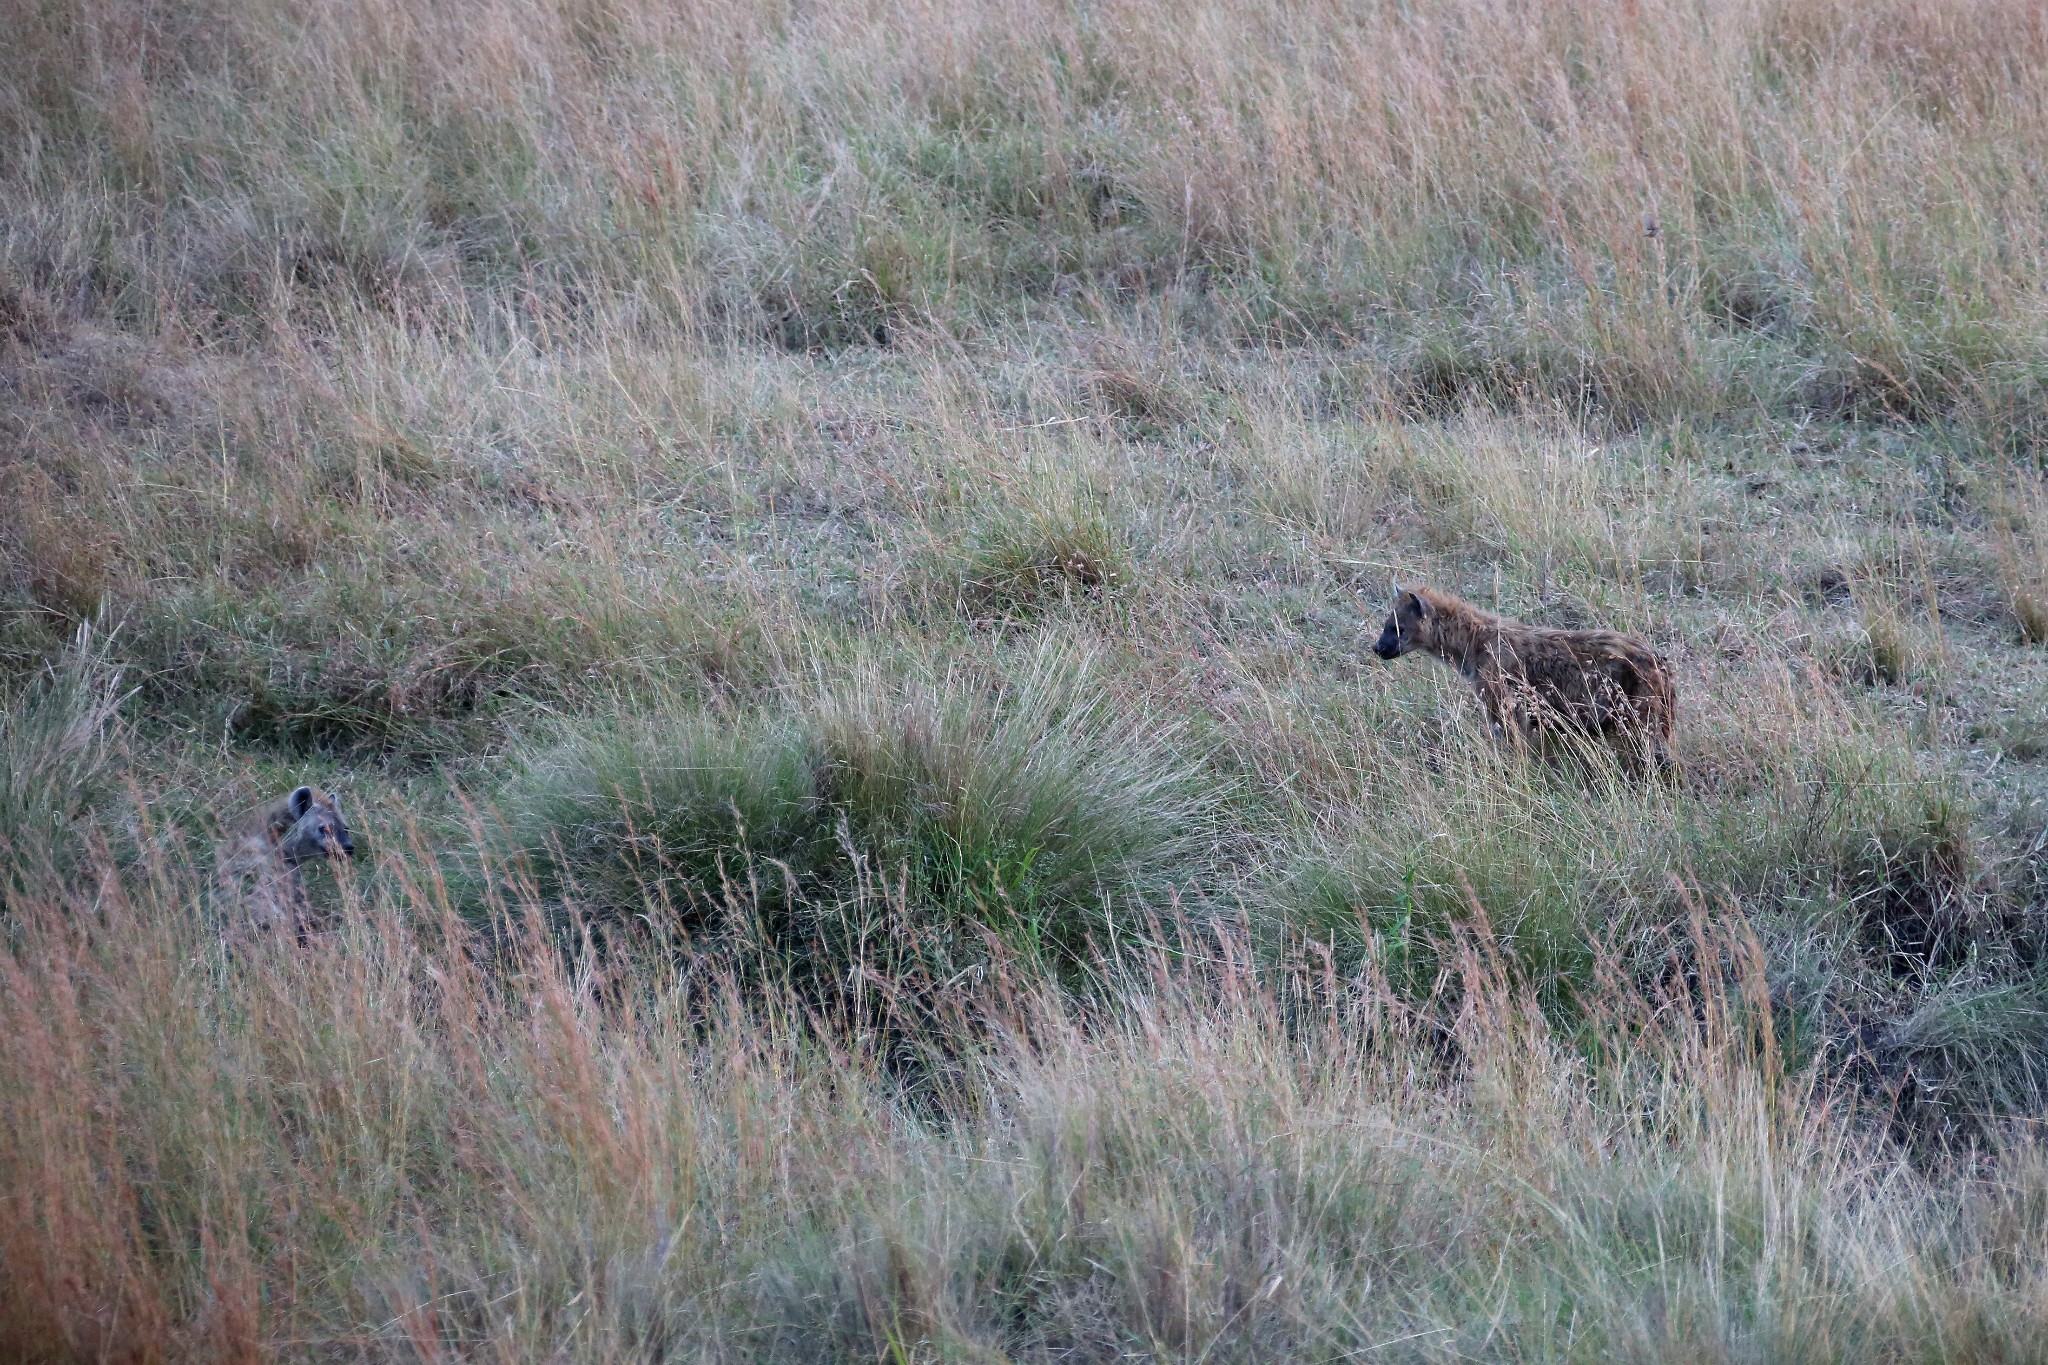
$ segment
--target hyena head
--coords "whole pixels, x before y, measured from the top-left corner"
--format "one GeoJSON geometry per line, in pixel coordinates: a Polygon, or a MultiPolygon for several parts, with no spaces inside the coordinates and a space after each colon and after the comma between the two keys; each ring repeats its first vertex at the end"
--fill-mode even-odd
{"type": "Polygon", "coordinates": [[[1431,605],[1418,593],[1409,589],[1396,588],[1393,608],[1374,647],[1374,652],[1383,659],[1392,660],[1417,648],[1426,647],[1434,637],[1434,624],[1431,605]]]}
{"type": "Polygon", "coordinates": [[[355,851],[351,833],[335,798],[305,785],[293,790],[280,804],[272,820],[272,829],[277,834],[279,852],[286,862],[294,866],[323,858],[352,857],[355,851]]]}

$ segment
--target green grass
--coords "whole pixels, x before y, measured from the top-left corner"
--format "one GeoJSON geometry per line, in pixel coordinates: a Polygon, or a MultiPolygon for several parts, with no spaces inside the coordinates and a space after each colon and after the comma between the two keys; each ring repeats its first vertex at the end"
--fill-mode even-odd
{"type": "MultiPolygon", "coordinates": [[[[1910,750],[1889,736],[1828,716],[1793,678],[1745,679],[1751,691],[1691,717],[1695,734],[1767,724],[1773,737],[1808,731],[1807,743],[1749,751],[1691,746],[1670,782],[1640,783],[1598,754],[1587,767],[1532,761],[1456,733],[1418,733],[1413,710],[1389,697],[1359,735],[1327,721],[1300,740],[1336,749],[1319,757],[1351,773],[1343,799],[1319,806],[1317,825],[1271,887],[1273,931],[1325,943],[1342,963],[1372,962],[1412,999],[1441,990],[1442,953],[1462,927],[1482,921],[1514,976],[1567,1015],[1577,1012],[1601,948],[1618,951],[1688,917],[1701,902],[1786,908],[1764,932],[1828,935],[1853,960],[1860,939],[1880,949],[1902,933],[1924,954],[1946,926],[1946,953],[1965,952],[1995,894],[1983,880],[1968,806],[1948,777],[1921,770],[1910,750]]],[[[1836,1003],[1804,998],[1808,1011],[1836,1003]]]]}
{"type": "Polygon", "coordinates": [[[1610,957],[1597,1016],[1611,1045],[1589,1060],[1563,1045],[1473,946],[1450,965],[1468,985],[1448,1071],[1438,1034],[1371,985],[1328,993],[1308,974],[1256,974],[1232,934],[1193,939],[1238,965],[1200,969],[1129,958],[1130,1008],[1095,1016],[1036,989],[984,1016],[985,1040],[913,1108],[883,1055],[858,1040],[802,1026],[794,1000],[672,965],[621,983],[598,962],[525,940],[491,981],[429,894],[388,888],[349,902],[332,940],[224,961],[177,903],[176,869],[158,868],[160,896],[112,901],[93,927],[31,905],[8,963],[0,1076],[36,1117],[0,1128],[0,1157],[19,1196],[0,1206],[9,1347],[90,1353],[138,1339],[167,1354],[568,1350],[600,1356],[723,1350],[772,1359],[1088,1350],[1244,1358],[1368,1349],[1405,1336],[1418,1355],[1480,1354],[1507,1340],[1524,1353],[1590,1359],[1714,1349],[1795,1359],[2025,1351],[2041,1310],[2027,1269],[2041,1253],[2042,1161],[2031,1145],[2008,1148],[1994,1173],[1932,1175],[1838,1123],[1827,1093],[1784,1068],[1755,1014],[1761,948],[1735,928],[1707,927],[1685,950],[1736,967],[1675,1002],[1644,990],[1610,957]]]}
{"type": "Polygon", "coordinates": [[[11,895],[86,875],[93,816],[119,788],[120,676],[111,661],[114,641],[86,626],[79,629],[70,648],[41,675],[0,701],[0,889],[11,895]]]}
{"type": "Polygon", "coordinates": [[[506,854],[532,867],[535,890],[589,920],[647,919],[654,930],[711,948],[736,942],[826,982],[844,977],[868,951],[927,944],[941,979],[1004,951],[1024,964],[1080,967],[1117,944],[1149,911],[1179,892],[1195,898],[1214,882],[1224,800],[1195,757],[1176,752],[1171,731],[1123,712],[1091,686],[1085,665],[1043,644],[1007,676],[913,669],[905,676],[858,664],[846,678],[738,712],[665,705],[591,721],[525,757],[494,800],[507,816],[506,854]]]}
{"type": "Polygon", "coordinates": [[[972,528],[957,571],[956,600],[969,619],[991,621],[1021,620],[1053,607],[1111,598],[1130,585],[1133,575],[1132,559],[1098,501],[1084,489],[1029,493],[1021,506],[1009,495],[998,497],[972,528]]]}

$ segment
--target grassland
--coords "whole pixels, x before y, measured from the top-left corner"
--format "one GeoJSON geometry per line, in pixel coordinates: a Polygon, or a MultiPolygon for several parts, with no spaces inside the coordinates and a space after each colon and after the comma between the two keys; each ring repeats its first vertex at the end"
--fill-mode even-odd
{"type": "Polygon", "coordinates": [[[2040,1359],[2048,1320],[2048,180],[2048,11],[2022,0],[1423,0],[1402,4],[524,0],[0,0],[0,1353],[28,1360],[2040,1359]],[[1527,620],[1640,631],[1679,668],[1678,775],[1664,783],[1502,752],[1449,672],[1366,651],[1394,578],[1430,581],[1527,620]],[[228,951],[211,847],[234,814],[303,780],[341,791],[361,856],[315,881],[309,941],[228,951]]]}

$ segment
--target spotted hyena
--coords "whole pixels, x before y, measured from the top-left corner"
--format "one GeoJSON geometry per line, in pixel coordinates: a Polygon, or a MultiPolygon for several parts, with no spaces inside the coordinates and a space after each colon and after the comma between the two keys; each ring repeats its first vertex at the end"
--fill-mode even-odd
{"type": "Polygon", "coordinates": [[[1394,604],[1373,651],[1387,661],[1419,649],[1453,666],[1472,684],[1497,734],[1540,747],[1550,734],[1563,731],[1613,743],[1629,764],[1666,768],[1675,716],[1675,689],[1670,666],[1640,638],[1605,630],[1573,631],[1530,626],[1478,609],[1452,594],[1425,587],[1396,588],[1394,604]]]}
{"type": "Polygon", "coordinates": [[[316,860],[352,857],[355,850],[352,835],[335,797],[302,785],[267,806],[250,813],[232,829],[216,851],[216,866],[220,885],[239,931],[257,937],[302,937],[309,926],[303,868],[316,860]]]}

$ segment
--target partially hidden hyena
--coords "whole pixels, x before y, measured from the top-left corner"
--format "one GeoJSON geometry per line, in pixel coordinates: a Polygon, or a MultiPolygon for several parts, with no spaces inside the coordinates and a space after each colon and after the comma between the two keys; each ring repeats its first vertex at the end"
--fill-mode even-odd
{"type": "Polygon", "coordinates": [[[335,797],[302,785],[267,806],[249,813],[231,829],[216,851],[216,871],[230,918],[231,937],[302,937],[309,926],[303,867],[316,860],[352,857],[355,850],[352,836],[335,797]]]}
{"type": "Polygon", "coordinates": [[[1396,588],[1394,606],[1373,649],[1386,661],[1419,649],[1449,664],[1472,684],[1497,734],[1541,749],[1551,734],[1567,732],[1613,744],[1628,765],[1667,768],[1677,700],[1670,665],[1641,639],[1607,630],[1567,630],[1530,626],[1478,609],[1454,595],[1426,587],[1396,588]]]}

